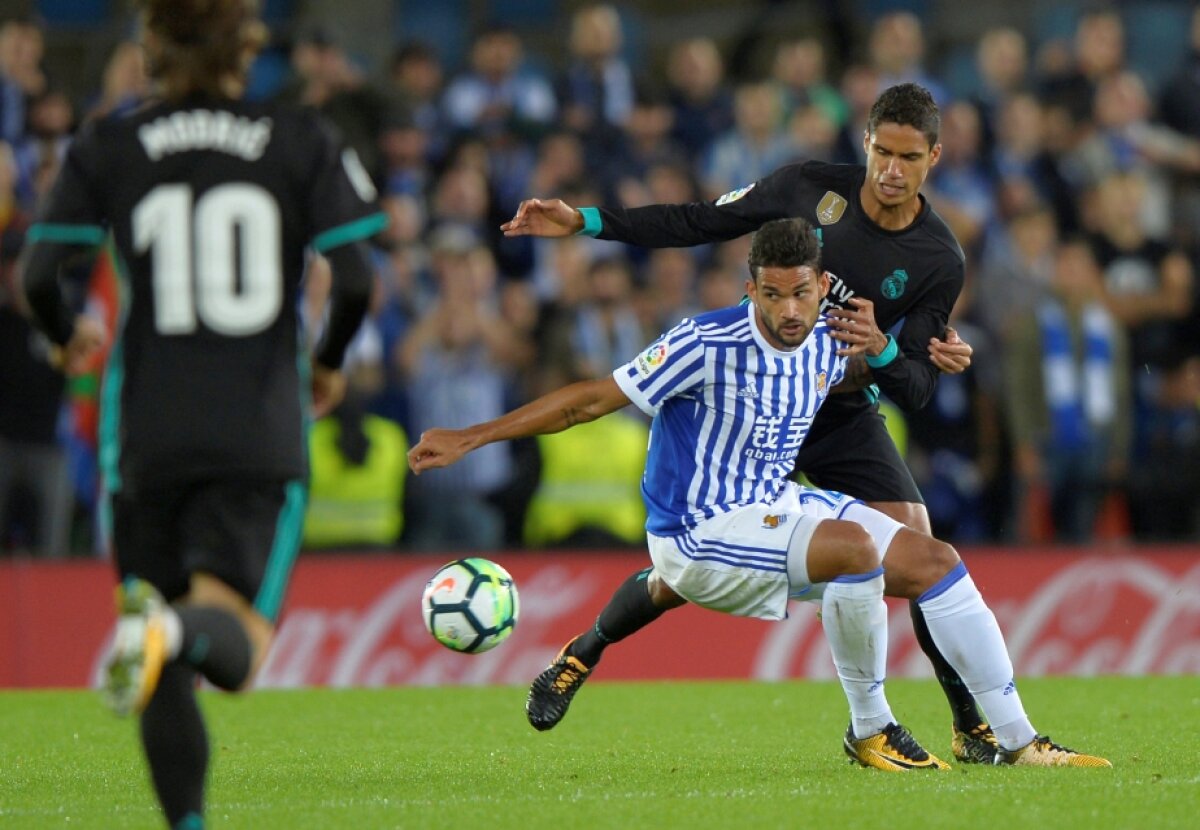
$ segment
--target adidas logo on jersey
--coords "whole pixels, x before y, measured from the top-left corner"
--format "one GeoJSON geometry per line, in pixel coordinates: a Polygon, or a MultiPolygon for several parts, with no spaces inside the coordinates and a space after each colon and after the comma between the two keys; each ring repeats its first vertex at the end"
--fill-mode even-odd
{"type": "Polygon", "coordinates": [[[759,398],[759,393],[755,382],[752,381],[737,392],[737,396],[741,398],[748,398],[755,399],[759,398]]]}

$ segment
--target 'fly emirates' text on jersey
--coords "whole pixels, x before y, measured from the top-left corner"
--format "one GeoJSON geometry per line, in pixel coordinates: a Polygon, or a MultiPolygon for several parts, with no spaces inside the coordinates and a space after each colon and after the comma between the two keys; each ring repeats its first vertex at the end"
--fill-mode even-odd
{"type": "Polygon", "coordinates": [[[727,308],[682,321],[630,362],[613,371],[617,383],[634,404],[653,418],[649,450],[642,488],[648,514],[646,530],[657,535],[673,535],[695,526],[698,522],[741,505],[773,502],[782,491],[801,445],[822,402],[845,373],[846,359],[835,354],[839,346],[822,316],[808,338],[793,351],[781,351],[767,343],[754,321],[754,305],[727,308]]]}

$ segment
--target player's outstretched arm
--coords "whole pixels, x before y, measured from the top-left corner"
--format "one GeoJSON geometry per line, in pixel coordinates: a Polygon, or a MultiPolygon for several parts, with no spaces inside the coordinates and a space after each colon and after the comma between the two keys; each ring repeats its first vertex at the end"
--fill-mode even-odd
{"type": "Polygon", "coordinates": [[[973,349],[966,341],[962,340],[956,330],[952,327],[947,326],[944,339],[932,338],[929,347],[930,361],[941,371],[948,374],[957,374],[963,372],[970,367],[973,349]]]}
{"type": "Polygon", "coordinates": [[[543,396],[498,418],[462,429],[431,429],[422,433],[420,441],[408,452],[408,464],[413,473],[418,475],[425,470],[449,466],[474,449],[495,442],[558,432],[578,424],[592,421],[626,406],[630,401],[613,378],[609,377],[575,383],[543,396]]]}
{"type": "Polygon", "coordinates": [[[580,212],[559,199],[546,200],[538,199],[529,199],[521,202],[513,218],[500,226],[505,236],[512,237],[529,235],[543,237],[564,237],[572,235],[583,229],[585,220],[580,212]]]}

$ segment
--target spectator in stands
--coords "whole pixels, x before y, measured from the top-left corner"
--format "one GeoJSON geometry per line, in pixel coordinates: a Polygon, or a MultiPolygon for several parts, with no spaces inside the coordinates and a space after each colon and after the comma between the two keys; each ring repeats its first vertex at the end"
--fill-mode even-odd
{"type": "Polygon", "coordinates": [[[1128,463],[1132,426],[1128,336],[1103,303],[1103,289],[1099,268],[1087,240],[1076,238],[1064,241],[1057,251],[1050,297],[1019,321],[1009,342],[1005,363],[1006,408],[1013,441],[1019,515],[1027,521],[1020,534],[1028,541],[1036,532],[1029,522],[1040,499],[1048,500],[1056,540],[1079,543],[1090,539],[1103,502],[1110,489],[1123,481],[1128,463]]]}
{"type": "Polygon", "coordinates": [[[990,154],[997,133],[1004,123],[1001,111],[1007,100],[1024,89],[1029,77],[1028,45],[1025,36],[1018,30],[1008,25],[986,30],[978,40],[975,55],[975,65],[979,74],[979,84],[972,99],[980,114],[984,152],[990,154]]]}
{"type": "Polygon", "coordinates": [[[979,268],[976,282],[978,297],[975,307],[979,322],[996,343],[1005,344],[1011,336],[1014,324],[1032,312],[1047,296],[1053,276],[1058,235],[1053,211],[1046,204],[1034,203],[1020,209],[1009,221],[997,243],[990,246],[979,268]]]}
{"type": "Polygon", "coordinates": [[[382,177],[378,140],[388,108],[387,98],[369,81],[366,73],[358,66],[332,31],[322,26],[303,30],[292,46],[291,59],[294,77],[279,95],[280,99],[292,104],[310,106],[318,110],[338,127],[346,143],[355,150],[367,171],[378,180],[382,177]]]}
{"type": "Polygon", "coordinates": [[[628,346],[638,340],[645,341],[647,336],[636,309],[634,277],[630,263],[624,257],[615,256],[595,261],[589,271],[587,299],[577,311],[570,335],[571,353],[575,355],[574,379],[592,379],[604,376],[622,363],[622,356],[631,353],[628,346]]]}
{"type": "Polygon", "coordinates": [[[389,96],[397,99],[394,103],[409,113],[414,125],[425,133],[429,140],[427,162],[434,164],[441,160],[447,150],[448,129],[441,108],[441,100],[444,89],[445,75],[442,64],[435,50],[423,41],[410,41],[400,45],[392,56],[389,73],[389,96]]]}
{"type": "Polygon", "coordinates": [[[870,30],[867,47],[871,64],[879,74],[880,89],[907,82],[916,83],[929,90],[940,107],[944,107],[950,99],[945,86],[925,69],[925,37],[922,21],[917,15],[909,11],[896,11],[882,15],[876,19],[870,30]]]}
{"type": "Polygon", "coordinates": [[[536,162],[527,185],[528,191],[546,197],[554,197],[579,182],[583,181],[587,174],[587,160],[583,142],[575,133],[564,130],[558,130],[548,134],[539,141],[536,162]]]}
{"type": "MultiPolygon", "coordinates": [[[[0,550],[23,549],[44,557],[62,557],[68,554],[73,500],[67,453],[58,440],[57,431],[64,390],[63,375],[53,366],[50,344],[31,324],[17,284],[14,265],[21,240],[20,220],[11,219],[0,241],[0,550]]],[[[12,179],[11,161],[5,144],[0,143],[0,195],[5,192],[4,179],[12,179]]]]}
{"type": "Polygon", "coordinates": [[[732,95],[725,82],[725,67],[723,59],[715,43],[710,38],[695,38],[679,42],[670,50],[667,67],[668,95],[673,111],[672,135],[694,161],[717,137],[733,127],[734,120],[732,95]]]}
{"type": "Polygon", "coordinates": [[[1147,541],[1183,541],[1200,542],[1200,356],[1181,354],[1157,374],[1150,403],[1140,413],[1140,444],[1130,477],[1130,512],[1133,531],[1137,539],[1147,541]]]}
{"type": "Polygon", "coordinates": [[[1189,259],[1170,243],[1150,238],[1145,229],[1141,207],[1144,196],[1144,181],[1137,174],[1117,173],[1106,178],[1099,186],[1095,197],[1096,227],[1092,242],[1102,273],[1110,311],[1127,330],[1131,341],[1132,359],[1140,379],[1148,370],[1173,362],[1189,348],[1190,342],[1180,324],[1188,319],[1193,303],[1194,277],[1189,259]]]}
{"type": "Polygon", "coordinates": [[[1121,71],[1106,77],[1097,85],[1094,108],[1097,130],[1079,149],[1079,159],[1085,167],[1088,184],[1095,184],[1114,173],[1133,171],[1139,173],[1146,189],[1141,201],[1142,211],[1141,223],[1149,236],[1162,239],[1171,231],[1172,175],[1200,173],[1200,140],[1187,137],[1159,124],[1150,123],[1151,100],[1141,79],[1132,72],[1121,71]]]}
{"type": "Polygon", "coordinates": [[[601,172],[612,188],[609,198],[626,206],[650,204],[656,201],[649,192],[653,185],[651,178],[653,170],[671,167],[690,172],[689,160],[686,150],[672,135],[674,113],[665,94],[654,85],[642,84],[638,89],[629,119],[613,154],[610,167],[601,172]]]}
{"type": "Polygon", "coordinates": [[[489,220],[491,206],[488,180],[480,171],[465,165],[455,165],[445,170],[434,184],[430,197],[430,228],[436,228],[447,225],[467,230],[477,240],[487,240],[490,230],[489,220]]]}
{"type": "Polygon", "coordinates": [[[635,96],[633,72],[621,53],[623,42],[620,15],[614,6],[606,4],[581,6],[572,16],[568,47],[570,55],[568,66],[559,78],[558,93],[562,124],[584,140],[591,157],[601,159],[612,155],[619,145],[620,137],[633,109],[635,96]]]}
{"type": "Polygon", "coordinates": [[[700,179],[704,197],[711,199],[753,182],[784,165],[801,158],[802,153],[790,133],[783,128],[778,94],[771,84],[763,81],[740,85],[735,92],[735,123],[733,128],[718,136],[702,157],[700,164],[700,179]]]}
{"type": "MultiPolygon", "coordinates": [[[[1200,139],[1200,5],[1192,13],[1188,51],[1184,61],[1172,77],[1165,84],[1160,96],[1158,110],[1162,123],[1167,127],[1193,139],[1200,139]]],[[[1181,244],[1191,249],[1200,249],[1200,175],[1177,178],[1176,186],[1174,235],[1181,244]]]]}
{"type": "Polygon", "coordinates": [[[1005,507],[1009,499],[1003,477],[1003,391],[998,343],[971,320],[974,303],[973,287],[978,281],[967,279],[949,321],[975,350],[973,363],[964,373],[941,376],[929,404],[918,417],[908,418],[908,451],[906,459],[928,507],[931,525],[937,537],[959,542],[977,542],[997,538],[1007,517],[1005,507]]]}
{"type": "Polygon", "coordinates": [[[951,104],[942,111],[941,132],[942,153],[938,165],[931,170],[926,189],[929,200],[947,223],[970,259],[981,255],[988,233],[994,231],[997,220],[996,209],[996,195],[988,169],[981,155],[982,139],[978,110],[963,100],[951,104]]]}
{"type": "Polygon", "coordinates": [[[1090,106],[1100,82],[1123,68],[1126,62],[1124,25],[1118,11],[1111,8],[1100,7],[1084,11],[1079,17],[1070,47],[1064,52],[1043,57],[1043,64],[1040,68],[1040,93],[1044,99],[1075,102],[1086,109],[1090,106]]]}
{"type": "Polygon", "coordinates": [[[780,96],[783,117],[786,122],[810,108],[816,108],[835,131],[840,130],[849,116],[849,106],[836,87],[828,82],[824,47],[819,39],[809,36],[783,42],[776,50],[772,67],[772,82],[780,96]]]}
{"type": "Polygon", "coordinates": [[[1032,93],[1016,92],[1006,97],[998,104],[996,127],[990,139],[981,150],[987,167],[994,179],[996,210],[1001,217],[1010,217],[1040,201],[1048,202],[1054,197],[1056,183],[1048,177],[1043,179],[1045,153],[1044,134],[1044,116],[1041,104],[1032,93]]]}
{"type": "Polygon", "coordinates": [[[738,302],[741,292],[736,280],[737,273],[728,266],[713,262],[706,264],[700,271],[697,280],[697,297],[699,306],[702,311],[711,311],[730,306],[738,302]]]}
{"type": "Polygon", "coordinates": [[[504,26],[495,26],[480,32],[472,45],[470,56],[470,69],[454,78],[445,90],[443,105],[451,130],[473,132],[488,137],[509,132],[527,138],[538,136],[552,126],[557,115],[557,105],[552,86],[542,75],[523,65],[523,43],[515,31],[504,26]]]}
{"type": "Polygon", "coordinates": [[[395,548],[403,527],[403,496],[407,473],[405,458],[408,450],[408,439],[400,424],[367,411],[368,402],[382,389],[383,378],[378,356],[367,355],[366,361],[350,353],[345,368],[347,387],[346,397],[331,414],[316,421],[309,433],[310,490],[303,531],[304,548],[348,549],[361,548],[395,548]]]}
{"type": "Polygon", "coordinates": [[[866,130],[870,111],[882,88],[879,73],[872,67],[866,64],[852,64],[844,72],[840,86],[842,95],[849,107],[848,116],[833,145],[831,161],[835,163],[864,164],[866,159],[862,138],[866,130]]]}
{"type": "Polygon", "coordinates": [[[29,211],[34,211],[56,177],[71,141],[75,124],[74,108],[66,94],[61,90],[50,88],[29,102],[27,130],[26,135],[13,147],[18,170],[18,195],[29,211]]]}
{"type": "Polygon", "coordinates": [[[121,41],[114,49],[104,69],[99,92],[85,107],[86,119],[99,118],[109,114],[129,112],[140,104],[149,93],[149,81],[145,68],[144,52],[140,44],[134,41],[121,41]]]}
{"type": "Polygon", "coordinates": [[[38,24],[27,18],[13,18],[0,25],[0,140],[13,144],[22,138],[27,129],[27,106],[29,101],[45,92],[48,85],[47,77],[42,65],[44,50],[44,36],[38,24]]]}
{"type": "Polygon", "coordinates": [[[698,265],[694,251],[681,248],[660,248],[652,251],[648,257],[645,268],[646,295],[652,315],[644,329],[667,331],[686,317],[693,317],[702,311],[697,297],[698,265]]]}
{"type": "Polygon", "coordinates": [[[644,420],[622,413],[617,416],[580,424],[573,429],[536,437],[540,468],[540,475],[525,517],[522,542],[529,547],[599,547],[644,546],[646,513],[641,488],[650,430],[644,420]]]}
{"type": "Polygon", "coordinates": [[[431,135],[426,129],[420,126],[406,105],[392,102],[385,113],[378,138],[382,183],[381,192],[388,196],[405,196],[423,200],[426,196],[431,183],[432,171],[428,160],[431,135]]]}
{"type": "MultiPolygon", "coordinates": [[[[529,345],[517,339],[511,327],[496,314],[496,273],[490,252],[461,228],[447,227],[434,232],[432,244],[433,266],[438,292],[435,302],[412,328],[401,346],[401,367],[407,380],[413,436],[436,424],[452,423],[464,425],[505,412],[512,371],[531,359],[529,345]]],[[[488,551],[503,545],[506,517],[488,498],[510,484],[514,471],[508,446],[498,445],[466,466],[414,481],[407,492],[405,541],[415,549],[488,551]]]]}

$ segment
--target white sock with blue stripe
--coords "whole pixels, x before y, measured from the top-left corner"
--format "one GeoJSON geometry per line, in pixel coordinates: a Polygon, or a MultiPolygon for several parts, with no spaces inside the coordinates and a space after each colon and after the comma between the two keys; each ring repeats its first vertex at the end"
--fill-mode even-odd
{"type": "Polygon", "coordinates": [[[984,602],[964,564],[960,563],[917,599],[925,617],[932,638],[946,660],[959,673],[968,689],[976,699],[1001,746],[1007,749],[1015,749],[1030,743],[1036,733],[1027,716],[1015,687],[1013,667],[1000,629],[993,614],[984,602]]]}
{"type": "Polygon", "coordinates": [[[884,692],[887,652],[887,609],[883,599],[883,572],[881,568],[871,573],[839,577],[825,585],[822,601],[822,621],[836,669],[850,706],[853,732],[856,738],[864,738],[878,733],[894,719],[884,692]]]}

